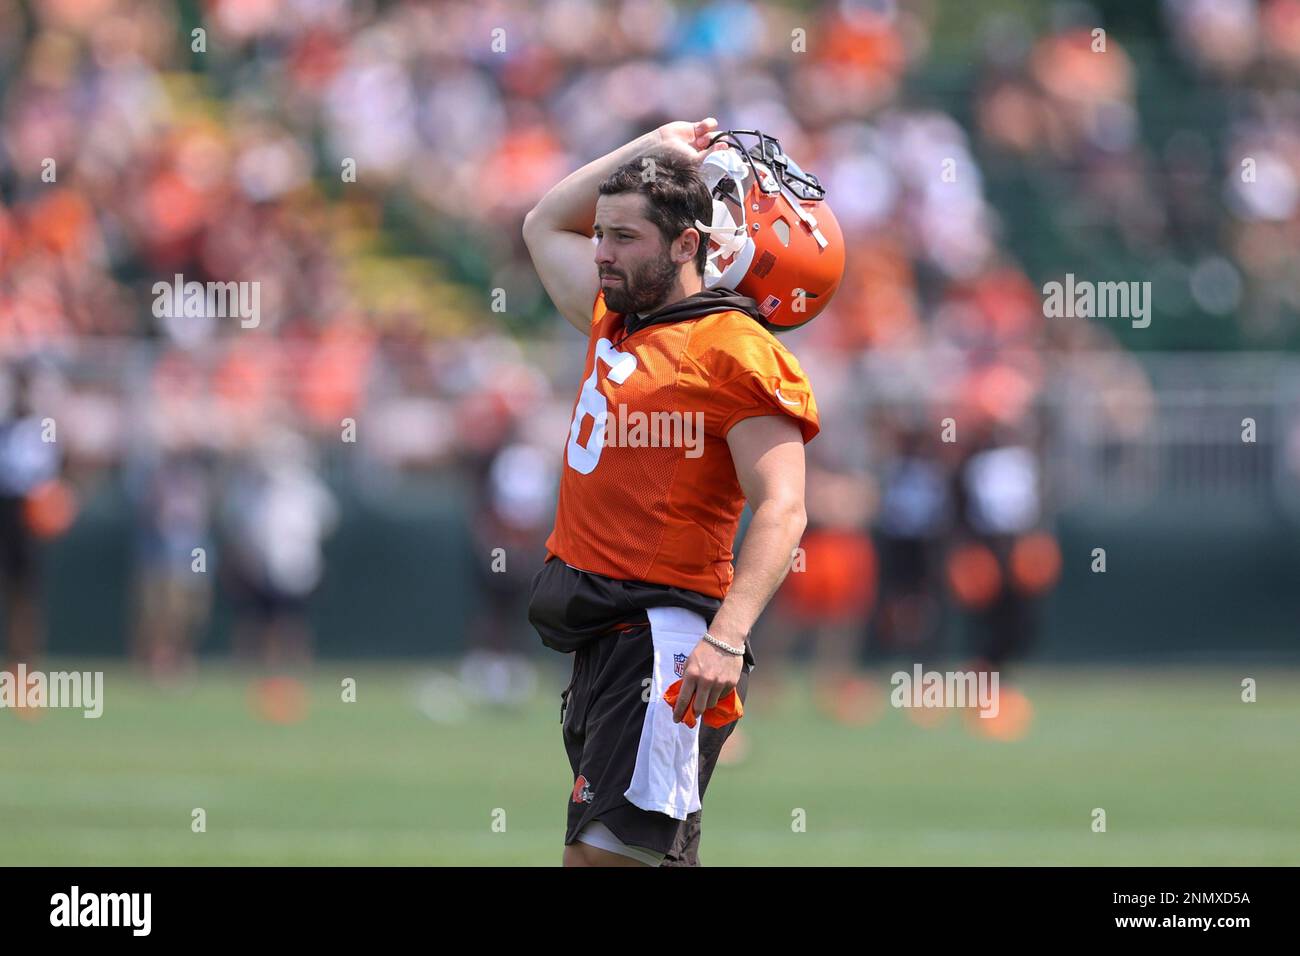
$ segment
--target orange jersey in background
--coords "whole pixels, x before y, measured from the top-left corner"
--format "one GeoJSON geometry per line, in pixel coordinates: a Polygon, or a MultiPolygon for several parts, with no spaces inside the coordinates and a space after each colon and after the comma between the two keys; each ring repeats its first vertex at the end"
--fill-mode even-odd
{"type": "Polygon", "coordinates": [[[732,425],[752,416],[786,414],[799,424],[805,444],[817,434],[820,422],[810,384],[792,353],[748,315],[702,293],[668,307],[688,317],[648,325],[625,335],[623,316],[606,310],[602,291],[595,301],[583,382],[576,401],[565,450],[555,527],[546,544],[548,551],[574,568],[613,578],[676,586],[718,598],[725,597],[734,573],[732,545],[745,501],[725,438],[732,425]]]}

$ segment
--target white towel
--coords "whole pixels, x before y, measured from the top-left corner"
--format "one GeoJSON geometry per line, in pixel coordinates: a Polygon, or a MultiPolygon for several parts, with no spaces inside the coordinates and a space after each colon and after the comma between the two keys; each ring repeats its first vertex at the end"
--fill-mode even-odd
{"type": "Polygon", "coordinates": [[[646,810],[661,812],[681,821],[701,806],[698,785],[700,720],[692,727],[673,721],[673,708],[662,699],[667,688],[682,677],[686,663],[707,629],[705,618],[684,608],[664,607],[647,609],[654,650],[654,664],[647,706],[632,781],[624,796],[634,805],[646,810]]]}

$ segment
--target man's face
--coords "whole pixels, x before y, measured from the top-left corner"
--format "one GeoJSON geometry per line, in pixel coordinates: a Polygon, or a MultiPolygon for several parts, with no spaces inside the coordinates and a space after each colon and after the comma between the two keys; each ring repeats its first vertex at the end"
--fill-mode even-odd
{"type": "Polygon", "coordinates": [[[678,279],[681,267],[675,262],[657,227],[644,214],[645,198],[636,192],[598,197],[594,230],[597,241],[595,260],[607,308],[616,313],[648,312],[665,302],[678,279]]]}

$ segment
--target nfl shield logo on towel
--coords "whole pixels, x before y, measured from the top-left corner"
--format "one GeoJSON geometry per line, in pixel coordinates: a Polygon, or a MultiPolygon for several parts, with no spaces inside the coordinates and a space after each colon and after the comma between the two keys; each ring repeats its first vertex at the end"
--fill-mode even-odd
{"type": "Polygon", "coordinates": [[[682,653],[674,653],[674,671],[677,677],[683,677],[689,655],[682,653]]]}

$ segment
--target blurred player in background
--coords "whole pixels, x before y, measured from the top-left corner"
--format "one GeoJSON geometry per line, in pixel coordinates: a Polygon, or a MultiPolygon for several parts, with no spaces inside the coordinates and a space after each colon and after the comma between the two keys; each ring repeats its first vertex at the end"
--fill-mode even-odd
{"type": "Polygon", "coordinates": [[[268,720],[291,721],[303,716],[306,696],[298,676],[312,662],[312,637],[307,615],[308,600],[325,574],[324,542],[338,523],[338,508],[333,495],[315,472],[314,450],[306,440],[288,428],[272,427],[238,465],[226,488],[220,511],[223,534],[222,578],[234,598],[237,617],[234,634],[236,658],[277,673],[254,684],[253,706],[268,720]]]}
{"type": "Polygon", "coordinates": [[[554,457],[518,436],[516,425],[496,448],[472,458],[473,530],[476,554],[489,557],[487,561],[475,562],[476,582],[482,596],[469,647],[460,667],[462,682],[480,699],[495,705],[523,706],[533,697],[538,679],[531,656],[536,640],[524,642],[526,631],[520,627],[527,615],[529,584],[545,554],[544,542],[550,527],[556,479],[554,457]]]}
{"type": "MultiPolygon", "coordinates": [[[[865,636],[863,624],[875,606],[879,576],[877,553],[868,531],[868,521],[876,505],[876,483],[868,475],[810,467],[808,475],[808,526],[792,573],[783,584],[763,632],[765,655],[785,663],[801,636],[810,644],[814,703],[827,717],[847,725],[863,725],[879,717],[885,704],[884,696],[860,668],[865,636]]],[[[765,696],[779,694],[790,667],[764,668],[756,680],[765,696]]],[[[724,751],[724,763],[733,755],[724,751]]]]}
{"type": "Polygon", "coordinates": [[[164,448],[158,458],[141,465],[133,488],[137,510],[136,537],[136,584],[133,659],[159,682],[192,679],[196,672],[196,647],[211,609],[212,590],[204,556],[203,573],[195,572],[195,548],[212,556],[211,514],[213,503],[212,463],[194,450],[164,448]]]}
{"type": "Polygon", "coordinates": [[[34,410],[35,370],[27,364],[15,363],[0,382],[0,581],[3,585],[6,646],[0,665],[10,668],[21,662],[33,667],[44,646],[44,626],[40,612],[41,579],[39,546],[42,539],[60,535],[71,523],[76,508],[70,488],[60,478],[62,463],[57,436],[34,410]]]}

